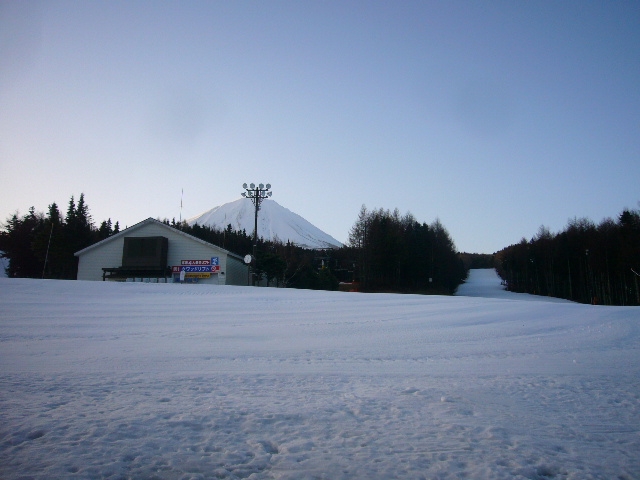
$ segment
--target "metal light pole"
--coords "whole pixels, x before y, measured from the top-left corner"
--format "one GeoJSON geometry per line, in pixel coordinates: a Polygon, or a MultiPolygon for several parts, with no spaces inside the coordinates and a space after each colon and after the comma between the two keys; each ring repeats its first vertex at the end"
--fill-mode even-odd
{"type": "MultiPolygon", "coordinates": [[[[257,250],[257,230],[258,214],[261,204],[264,199],[272,196],[272,192],[270,191],[271,185],[267,184],[265,185],[261,183],[256,186],[253,182],[248,186],[245,182],[242,187],[247,191],[240,194],[245,198],[250,198],[255,208],[254,238],[253,245],[253,255],[252,264],[255,265],[257,250]]],[[[256,281],[255,274],[253,276],[253,284],[255,285],[256,281]]]]}

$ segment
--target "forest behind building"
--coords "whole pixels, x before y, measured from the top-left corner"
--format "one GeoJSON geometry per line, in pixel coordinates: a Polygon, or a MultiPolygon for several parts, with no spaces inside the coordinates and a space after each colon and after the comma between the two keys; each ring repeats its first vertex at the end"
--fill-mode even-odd
{"type": "MultiPolygon", "coordinates": [[[[252,267],[268,286],[331,290],[341,289],[368,292],[452,294],[465,279],[470,268],[496,268],[506,288],[512,291],[563,298],[582,303],[613,305],[640,305],[640,210],[624,209],[615,219],[607,218],[597,224],[586,218],[571,220],[563,230],[555,234],[543,225],[531,240],[522,240],[493,254],[460,253],[445,226],[437,219],[429,224],[417,220],[411,213],[402,214],[397,210],[369,209],[363,204],[349,233],[348,242],[343,247],[319,250],[304,249],[291,243],[257,238],[256,260],[252,267]]],[[[120,232],[119,222],[112,223],[110,218],[95,226],[83,193],[77,201],[71,196],[64,216],[54,201],[44,214],[31,207],[26,215],[16,213],[6,220],[0,231],[0,256],[8,260],[6,274],[10,277],[76,279],[78,260],[74,253],[120,232]]],[[[253,232],[234,230],[230,224],[223,229],[165,219],[165,224],[242,256],[253,252],[253,232]]]]}

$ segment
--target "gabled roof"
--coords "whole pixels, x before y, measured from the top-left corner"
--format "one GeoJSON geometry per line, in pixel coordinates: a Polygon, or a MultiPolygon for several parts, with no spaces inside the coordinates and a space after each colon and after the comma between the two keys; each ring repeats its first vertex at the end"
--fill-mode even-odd
{"type": "Polygon", "coordinates": [[[199,243],[205,246],[215,248],[225,253],[229,256],[233,257],[242,261],[242,257],[216,245],[205,241],[181,231],[150,217],[109,237],[91,245],[73,254],[78,257],[79,256],[102,245],[112,241],[120,237],[130,234],[134,231],[148,224],[154,224],[165,228],[173,233],[180,235],[199,243]]]}

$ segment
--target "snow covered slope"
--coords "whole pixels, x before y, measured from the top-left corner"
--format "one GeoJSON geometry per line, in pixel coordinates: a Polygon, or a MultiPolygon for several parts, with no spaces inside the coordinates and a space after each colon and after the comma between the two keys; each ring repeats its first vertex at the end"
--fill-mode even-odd
{"type": "Polygon", "coordinates": [[[499,298],[512,300],[537,301],[563,303],[574,303],[569,300],[552,297],[510,292],[501,284],[501,280],[495,269],[475,269],[470,271],[468,280],[459,286],[455,295],[462,296],[492,298],[499,298]]]}
{"type": "MultiPolygon", "coordinates": [[[[639,478],[640,461],[640,307],[608,307],[502,298],[367,294],[224,286],[0,279],[0,479],[9,480],[22,478],[295,479],[615,479],[639,478]]],[[[487,282],[486,273],[469,277],[468,287],[487,282]]]]}
{"type": "MultiPolygon", "coordinates": [[[[305,248],[319,249],[340,247],[341,243],[312,224],[299,215],[289,210],[270,199],[266,199],[262,202],[258,218],[258,236],[270,240],[278,239],[285,243],[289,240],[293,243],[305,248]]],[[[255,216],[255,209],[250,199],[242,198],[217,207],[187,220],[188,224],[206,225],[220,229],[225,229],[230,223],[234,230],[246,230],[247,234],[252,235],[254,230],[255,216]]]]}

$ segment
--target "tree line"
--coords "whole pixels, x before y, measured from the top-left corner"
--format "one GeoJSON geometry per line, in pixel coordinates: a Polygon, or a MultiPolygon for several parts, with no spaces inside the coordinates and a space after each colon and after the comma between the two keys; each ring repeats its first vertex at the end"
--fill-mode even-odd
{"type": "MultiPolygon", "coordinates": [[[[368,292],[453,293],[466,276],[465,260],[456,252],[454,243],[444,226],[437,220],[430,225],[418,222],[410,213],[401,216],[397,209],[392,212],[382,209],[369,211],[364,205],[350,233],[348,244],[340,248],[320,250],[305,249],[289,242],[258,240],[254,270],[269,285],[294,288],[337,290],[341,282],[350,284],[348,288],[368,292]]],[[[26,216],[15,214],[6,221],[0,234],[0,250],[9,263],[6,274],[10,277],[76,279],[78,263],[74,253],[121,231],[118,223],[112,224],[111,219],[104,221],[96,229],[83,193],[77,201],[71,197],[64,217],[55,202],[49,205],[47,213],[37,212],[32,206],[26,216]]],[[[224,229],[172,220],[164,219],[163,223],[241,256],[253,252],[253,236],[244,230],[234,230],[230,224],[224,229]]]]}
{"type": "Polygon", "coordinates": [[[49,278],[58,279],[75,279],[77,275],[77,258],[74,253],[119,231],[119,223],[112,224],[111,219],[102,222],[98,228],[95,227],[83,194],[82,192],[77,202],[71,195],[65,217],[63,217],[56,202],[49,205],[47,213],[36,212],[34,207],[30,208],[27,214],[21,216],[16,212],[6,221],[3,229],[0,233],[0,250],[3,257],[10,260],[6,273],[9,277],[49,278]]]}
{"type": "Polygon", "coordinates": [[[379,291],[452,294],[460,283],[466,278],[467,272],[463,260],[457,252],[454,243],[446,229],[438,219],[430,225],[418,222],[412,214],[400,215],[397,208],[393,212],[383,209],[368,210],[363,204],[356,221],[350,232],[348,245],[344,250],[353,256],[357,276],[363,291],[379,291]]]}
{"type": "MultiPolygon", "coordinates": [[[[26,215],[14,214],[5,221],[0,232],[0,256],[9,260],[5,273],[10,277],[60,279],[73,279],[77,278],[78,260],[74,253],[121,231],[118,220],[114,223],[110,219],[104,221],[96,228],[82,192],[77,202],[72,195],[69,201],[66,215],[62,215],[56,202],[50,204],[46,213],[36,211],[32,206],[26,215]]],[[[301,248],[290,243],[272,242],[259,238],[257,261],[254,267],[257,274],[266,279],[270,285],[313,289],[337,290],[339,281],[328,267],[323,268],[323,260],[329,258],[329,254],[301,248]]],[[[253,238],[245,231],[235,231],[230,224],[222,230],[196,224],[191,226],[184,222],[164,219],[165,224],[242,256],[253,251],[253,238]]]]}
{"type": "MultiPolygon", "coordinates": [[[[351,230],[348,244],[340,248],[317,250],[304,249],[289,242],[269,241],[258,238],[255,272],[271,285],[295,288],[338,290],[340,282],[349,284],[348,288],[366,292],[436,293],[451,294],[465,278],[468,270],[462,258],[456,251],[454,241],[438,219],[430,225],[420,223],[409,213],[401,217],[397,209],[392,212],[382,209],[369,211],[364,205],[356,222],[351,230]]],[[[163,221],[192,235],[241,255],[252,252],[254,238],[245,231],[234,231],[230,224],[223,230],[196,224],[190,226],[185,223],[179,224],[163,221]]]]}
{"type": "Polygon", "coordinates": [[[640,210],[625,210],[614,220],[609,217],[596,226],[590,219],[572,219],[565,229],[554,235],[543,225],[530,241],[523,238],[519,243],[505,248],[495,254],[495,265],[508,290],[562,298],[584,303],[611,305],[640,305],[640,210]]]}
{"type": "MultiPolygon", "coordinates": [[[[288,242],[258,240],[255,271],[271,285],[296,288],[336,290],[341,282],[365,292],[453,293],[471,268],[495,267],[508,290],[564,298],[579,302],[612,305],[640,305],[640,210],[625,209],[615,220],[608,218],[596,225],[589,219],[572,219],[564,230],[554,235],[543,226],[530,241],[524,239],[492,255],[457,253],[454,242],[445,228],[438,219],[430,225],[418,222],[410,213],[401,216],[398,210],[368,209],[363,205],[349,235],[348,243],[341,248],[322,250],[304,249],[288,242]]],[[[0,232],[0,250],[9,263],[5,273],[11,277],[75,279],[77,275],[77,258],[73,254],[120,231],[119,223],[106,220],[95,226],[82,193],[77,201],[71,196],[64,217],[54,201],[44,214],[31,207],[26,215],[16,213],[7,219],[0,232]]],[[[253,237],[245,231],[235,231],[230,224],[221,230],[206,226],[165,220],[166,224],[242,256],[253,251],[253,237]]]]}

